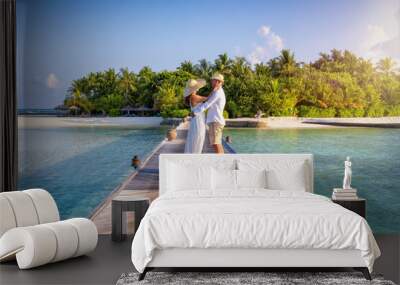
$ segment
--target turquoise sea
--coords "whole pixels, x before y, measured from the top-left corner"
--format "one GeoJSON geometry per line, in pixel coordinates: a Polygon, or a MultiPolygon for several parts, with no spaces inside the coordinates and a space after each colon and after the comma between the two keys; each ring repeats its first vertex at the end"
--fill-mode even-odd
{"type": "Polygon", "coordinates": [[[358,195],[367,199],[367,219],[374,232],[381,233],[400,233],[400,129],[360,128],[322,128],[320,129],[292,129],[270,130],[244,129],[226,129],[223,135],[230,135],[233,140],[232,147],[239,153],[310,153],[314,154],[315,193],[330,197],[333,187],[341,187],[346,156],[350,156],[353,163],[353,173],[352,186],[358,189],[358,195]]]}
{"type": "MultiPolygon", "coordinates": [[[[165,136],[165,128],[138,129],[111,127],[62,127],[56,128],[19,129],[19,189],[39,187],[44,188],[51,192],[59,207],[62,218],[81,216],[88,216],[96,206],[134,170],[130,165],[132,156],[138,154],[143,160],[165,136]]],[[[341,187],[343,175],[343,162],[347,155],[351,157],[353,164],[353,186],[358,189],[359,196],[367,198],[367,219],[375,233],[400,233],[400,129],[359,128],[322,128],[320,129],[293,129],[271,130],[243,129],[225,129],[224,134],[233,137],[233,148],[239,153],[313,153],[315,161],[315,192],[329,197],[333,187],[341,187]]]]}
{"type": "Polygon", "coordinates": [[[36,188],[43,188],[51,192],[57,203],[62,218],[89,216],[93,209],[131,173],[134,168],[130,166],[132,155],[138,155],[142,160],[161,142],[165,135],[165,128],[140,129],[109,127],[61,127],[55,128],[19,129],[19,189],[36,188]]]}

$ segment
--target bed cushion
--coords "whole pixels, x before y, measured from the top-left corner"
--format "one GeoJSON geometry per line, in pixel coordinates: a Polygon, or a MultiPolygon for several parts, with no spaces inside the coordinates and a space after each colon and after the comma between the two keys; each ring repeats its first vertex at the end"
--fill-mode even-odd
{"type": "Polygon", "coordinates": [[[216,192],[220,191],[228,192],[234,191],[237,189],[236,176],[236,171],[231,169],[223,169],[212,167],[212,175],[213,173],[212,180],[212,187],[215,193],[216,192]]]}
{"type": "Polygon", "coordinates": [[[240,170],[240,169],[235,171],[236,173],[237,185],[238,189],[246,189],[250,188],[263,189],[267,188],[267,173],[266,169],[258,170],[240,170]]]}
{"type": "Polygon", "coordinates": [[[169,163],[168,170],[167,189],[172,192],[179,191],[204,190],[211,190],[212,188],[211,168],[207,166],[190,165],[186,164],[174,163],[169,163]]]}
{"type": "Polygon", "coordinates": [[[272,166],[268,169],[267,174],[267,179],[268,183],[267,188],[273,190],[303,191],[306,191],[308,182],[305,175],[306,167],[305,163],[303,162],[292,162],[284,164],[277,166],[272,166]]]}
{"type": "Polygon", "coordinates": [[[255,159],[253,160],[238,160],[238,169],[240,170],[255,171],[266,170],[267,189],[272,190],[302,191],[306,191],[310,187],[309,184],[307,172],[308,171],[306,162],[303,160],[273,160],[255,159]]]}

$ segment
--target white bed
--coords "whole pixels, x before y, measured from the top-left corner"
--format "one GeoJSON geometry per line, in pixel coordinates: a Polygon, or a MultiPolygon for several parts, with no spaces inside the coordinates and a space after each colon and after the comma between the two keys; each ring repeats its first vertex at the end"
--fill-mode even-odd
{"type": "Polygon", "coordinates": [[[161,267],[347,267],[361,268],[367,279],[372,270],[374,261],[381,254],[366,220],[358,215],[331,202],[328,198],[313,194],[313,157],[309,154],[228,154],[224,155],[202,154],[198,155],[178,154],[165,154],[160,156],[160,197],[153,202],[141,223],[132,243],[132,262],[143,278],[148,268],[161,267]]]}

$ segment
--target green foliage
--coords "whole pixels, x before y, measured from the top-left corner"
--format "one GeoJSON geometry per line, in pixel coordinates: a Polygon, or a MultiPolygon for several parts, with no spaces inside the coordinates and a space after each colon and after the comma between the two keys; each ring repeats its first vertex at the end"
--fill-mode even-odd
{"type": "Polygon", "coordinates": [[[373,105],[369,106],[367,110],[366,111],[366,116],[369,117],[379,117],[384,116],[385,111],[384,106],[380,104],[375,104],[377,105],[373,105]]]}
{"type": "Polygon", "coordinates": [[[337,113],[338,117],[363,117],[365,112],[363,109],[356,109],[345,108],[337,110],[337,113]]]}
{"type": "Polygon", "coordinates": [[[377,65],[377,70],[381,72],[382,72],[387,75],[393,72],[395,65],[396,65],[394,61],[390,58],[384,58],[380,60],[377,65]]]}
{"type": "Polygon", "coordinates": [[[125,69],[121,69],[120,73],[120,77],[117,83],[118,93],[122,94],[124,97],[124,101],[127,103],[133,104],[137,101],[136,94],[137,89],[136,82],[136,75],[132,72],[130,72],[126,67],[125,69]]]}
{"type": "Polygon", "coordinates": [[[161,116],[164,118],[183,118],[187,117],[190,113],[191,112],[187,109],[172,109],[166,108],[162,111],[161,112],[161,116]]]}
{"type": "Polygon", "coordinates": [[[229,118],[229,114],[225,109],[223,112],[223,116],[226,120],[227,119],[229,118]]]}
{"type": "Polygon", "coordinates": [[[368,103],[368,107],[366,109],[365,115],[368,117],[379,117],[384,116],[384,113],[385,109],[381,99],[379,95],[378,91],[372,84],[368,84],[367,86],[366,84],[365,90],[366,98],[368,103]]]}
{"type": "MultiPolygon", "coordinates": [[[[126,106],[139,107],[145,106],[159,111],[163,116],[184,117],[187,112],[184,105],[183,93],[187,80],[191,78],[202,78],[208,81],[213,73],[217,71],[225,76],[224,88],[227,100],[226,111],[230,118],[245,117],[253,117],[259,110],[267,116],[341,117],[354,117],[367,116],[371,117],[399,115],[400,97],[400,74],[395,70],[396,64],[391,58],[383,59],[375,66],[369,61],[359,57],[348,51],[333,50],[329,53],[321,53],[318,59],[307,64],[297,62],[294,53],[284,49],[279,56],[253,66],[243,57],[230,58],[226,53],[221,54],[213,61],[202,59],[196,64],[189,61],[183,61],[176,70],[155,72],[149,67],[143,67],[137,74],[125,68],[118,71],[111,69],[100,72],[93,72],[72,82],[64,103],[69,107],[76,106],[80,113],[105,113],[109,115],[118,115],[117,111],[126,106]]],[[[211,88],[210,83],[198,92],[202,95],[209,95],[211,88]]]]}
{"type": "Polygon", "coordinates": [[[320,118],[331,117],[335,117],[336,111],[334,108],[328,108],[322,109],[324,108],[319,108],[312,106],[300,106],[298,115],[301,117],[307,117],[320,118]]]}
{"type": "Polygon", "coordinates": [[[71,95],[66,98],[64,104],[69,107],[77,107],[78,109],[79,110],[73,113],[85,113],[90,114],[93,109],[93,105],[91,101],[87,99],[87,97],[81,93],[79,89],[73,89],[71,95]]]}
{"type": "Polygon", "coordinates": [[[163,82],[157,89],[157,93],[154,96],[154,107],[162,111],[166,109],[170,109],[173,108],[178,105],[178,101],[179,99],[176,95],[176,91],[175,86],[170,83],[166,81],[167,82],[163,82]]]}
{"type": "Polygon", "coordinates": [[[116,117],[121,115],[121,113],[120,109],[113,108],[109,110],[108,115],[112,117],[116,117]]]}
{"type": "Polygon", "coordinates": [[[396,105],[398,106],[390,106],[386,107],[385,111],[385,115],[388,116],[400,116],[400,105],[396,105]]]}
{"type": "Polygon", "coordinates": [[[230,118],[237,118],[238,116],[238,108],[235,102],[233,101],[227,101],[225,108],[225,111],[227,111],[230,118]]]}
{"type": "Polygon", "coordinates": [[[353,113],[352,113],[354,117],[363,117],[365,114],[365,110],[360,108],[356,109],[353,109],[353,113]]]}
{"type": "Polygon", "coordinates": [[[95,106],[96,110],[98,110],[107,114],[111,116],[117,116],[114,114],[116,114],[115,110],[119,111],[124,107],[125,101],[123,96],[118,94],[112,94],[105,96],[101,97],[95,101],[95,106]]]}

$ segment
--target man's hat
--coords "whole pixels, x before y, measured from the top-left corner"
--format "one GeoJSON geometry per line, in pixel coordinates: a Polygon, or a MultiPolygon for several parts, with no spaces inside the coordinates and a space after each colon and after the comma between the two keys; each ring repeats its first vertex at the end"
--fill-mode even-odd
{"type": "Polygon", "coordinates": [[[211,78],[213,81],[213,79],[216,80],[223,82],[224,82],[224,76],[222,74],[218,73],[214,73],[211,78]]]}

